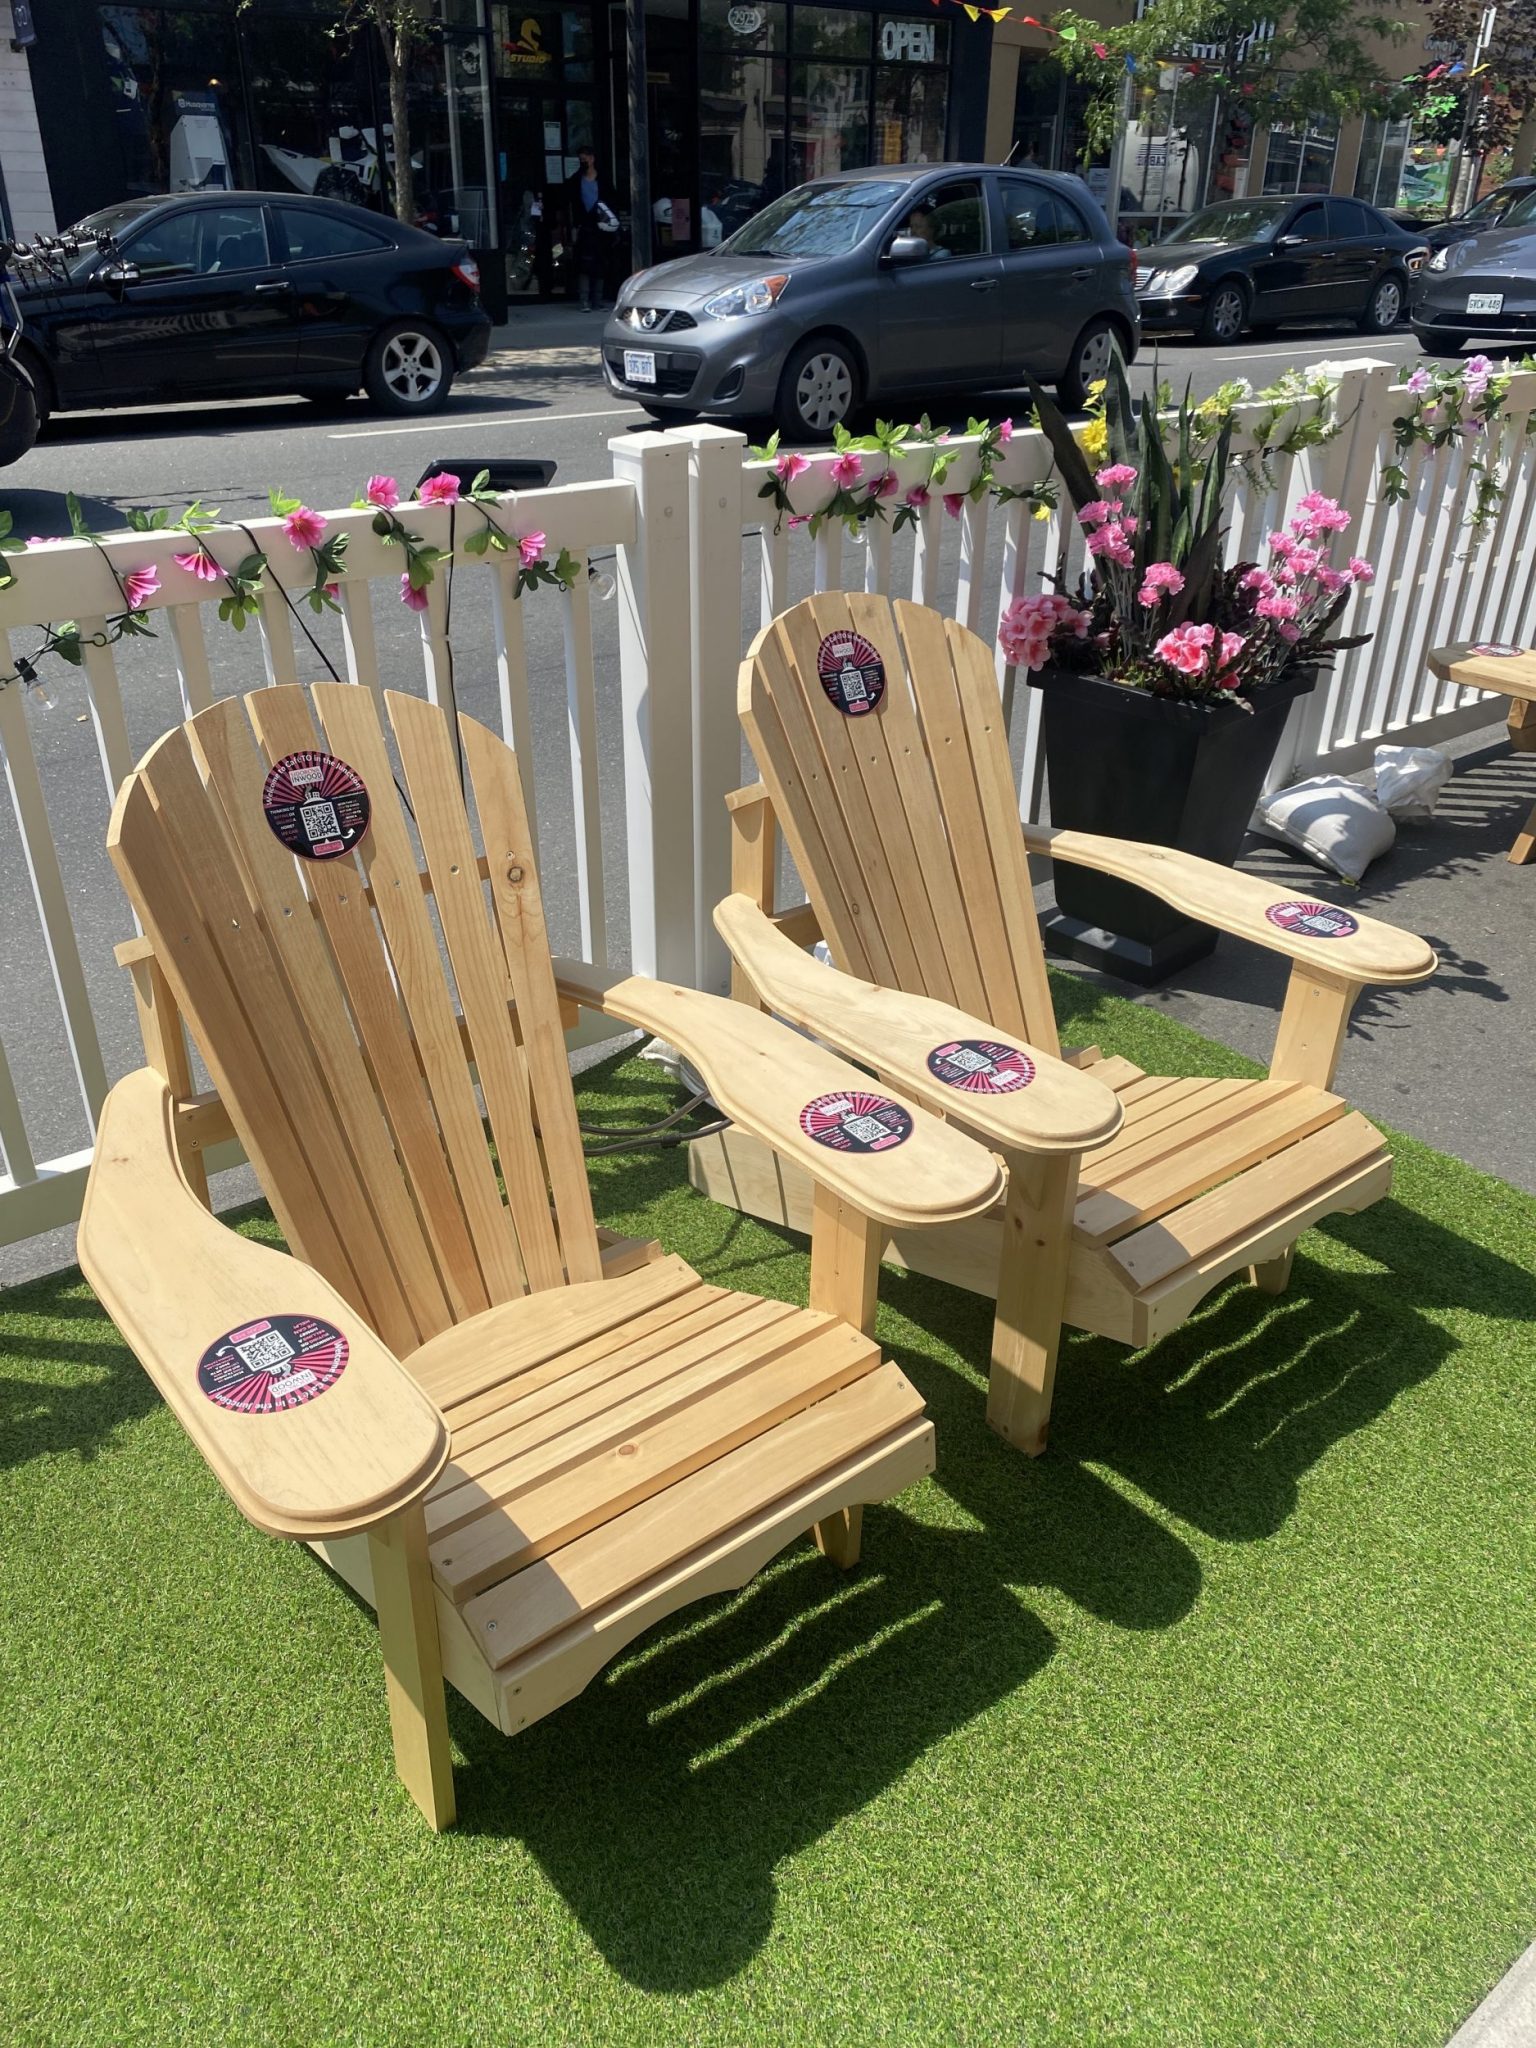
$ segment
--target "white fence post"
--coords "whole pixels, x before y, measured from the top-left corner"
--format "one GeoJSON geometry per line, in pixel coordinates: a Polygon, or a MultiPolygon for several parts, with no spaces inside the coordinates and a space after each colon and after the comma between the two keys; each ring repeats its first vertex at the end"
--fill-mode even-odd
{"type": "Polygon", "coordinates": [[[730,831],[725,796],[740,783],[742,743],[735,696],[742,644],[744,567],[741,534],[744,515],[743,459],[746,436],[726,428],[702,426],[684,430],[691,447],[690,492],[695,938],[697,986],[725,994],[729,987],[729,954],[713,925],[713,908],[730,887],[730,831]]]}
{"type": "Polygon", "coordinates": [[[689,442],[678,434],[643,432],[613,439],[609,444],[614,475],[635,492],[638,537],[617,550],[624,764],[632,968],[637,972],[692,986],[696,972],[693,858],[693,772],[689,510],[689,442]]]}

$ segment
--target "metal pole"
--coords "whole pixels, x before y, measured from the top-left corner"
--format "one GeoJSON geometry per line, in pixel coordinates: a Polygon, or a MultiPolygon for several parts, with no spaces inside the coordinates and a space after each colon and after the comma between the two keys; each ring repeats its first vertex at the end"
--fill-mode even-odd
{"type": "Polygon", "coordinates": [[[649,160],[647,69],[644,0],[626,0],[630,197],[632,221],[632,265],[636,272],[648,268],[653,260],[649,160]]]}
{"type": "MultiPolygon", "coordinates": [[[[1174,66],[1174,78],[1164,137],[1164,158],[1157,211],[1157,236],[1161,236],[1166,203],[1166,194],[1176,116],[1179,87],[1182,77],[1182,66],[1174,66]]],[[[1183,182],[1183,174],[1181,169],[1181,193],[1183,182]]]]}

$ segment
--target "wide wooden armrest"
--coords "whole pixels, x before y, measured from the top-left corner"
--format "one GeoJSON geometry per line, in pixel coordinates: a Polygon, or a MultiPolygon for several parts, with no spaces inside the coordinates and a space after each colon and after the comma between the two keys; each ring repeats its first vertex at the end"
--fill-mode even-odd
{"type": "Polygon", "coordinates": [[[1419,982],[1435,972],[1438,957],[1424,939],[1353,911],[1338,913],[1346,928],[1335,935],[1313,934],[1302,921],[1311,903],[1304,889],[1287,891],[1201,858],[1159,845],[1026,824],[1022,830],[1028,851],[1085,866],[1143,888],[1180,911],[1233,936],[1249,940],[1337,978],[1361,984],[1403,985],[1419,982]]]}
{"type": "Polygon", "coordinates": [[[272,1535],[315,1541],[367,1528],[426,1492],[446,1462],[450,1441],[442,1416],[360,1316],[312,1267],[243,1237],[217,1221],[189,1190],[175,1150],[172,1095],[159,1074],[145,1067],[119,1081],[104,1105],[78,1236],[79,1261],[107,1312],[238,1508],[257,1527],[272,1535]],[[340,1373],[307,1400],[245,1412],[222,1404],[204,1389],[198,1370],[205,1353],[223,1338],[275,1317],[312,1318],[333,1326],[347,1341],[340,1373]]]}
{"type": "Polygon", "coordinates": [[[1006,1149],[1034,1153],[1066,1153],[1101,1144],[1117,1131],[1124,1115],[1118,1097],[1105,1083],[945,1003],[876,986],[821,963],[796,945],[748,896],[737,894],[721,900],[713,922],[760,997],[774,1012],[812,1031],[851,1056],[872,1063],[913,1098],[1006,1149]],[[970,1051],[978,1042],[1019,1055],[1014,1062],[996,1060],[970,1051]]]}
{"type": "Polygon", "coordinates": [[[874,1149],[862,1149],[868,1127],[858,1120],[845,1140],[836,1128],[844,1114],[859,1115],[853,1096],[894,1100],[876,1083],[831,1052],[744,1003],[642,977],[613,976],[584,964],[557,960],[554,967],[560,995],[653,1032],[682,1052],[704,1077],[713,1100],[726,1115],[864,1215],[894,1227],[954,1221],[987,1211],[1002,1191],[1002,1172],[993,1156],[963,1133],[904,1101],[892,1129],[910,1129],[895,1142],[877,1138],[874,1149]]]}
{"type": "Polygon", "coordinates": [[[1432,673],[1440,679],[1529,701],[1536,700],[1536,649],[1526,649],[1503,654],[1480,652],[1479,647],[1490,643],[1456,643],[1429,651],[1427,661],[1432,673]]]}

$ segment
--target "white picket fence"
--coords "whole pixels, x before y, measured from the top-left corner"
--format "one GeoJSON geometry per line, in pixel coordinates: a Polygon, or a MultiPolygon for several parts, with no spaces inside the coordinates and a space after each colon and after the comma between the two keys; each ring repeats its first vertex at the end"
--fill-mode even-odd
{"type": "MultiPolygon", "coordinates": [[[[101,850],[113,792],[152,739],[221,694],[335,672],[364,687],[413,688],[493,722],[523,758],[553,924],[562,950],[705,986],[725,986],[725,961],[709,917],[730,876],[725,795],[747,771],[734,705],[739,656],[759,625],[810,591],[853,585],[934,604],[994,641],[1000,611],[1066,560],[1075,575],[1082,544],[1070,516],[980,497],[951,517],[937,492],[905,533],[872,519],[854,540],[834,521],[811,535],[778,519],[741,434],[700,427],[613,441],[612,480],[507,496],[496,515],[508,533],[544,532],[550,555],[569,547],[582,571],[572,591],[515,595],[515,568],[506,557],[456,555],[452,582],[440,571],[418,623],[398,603],[401,554],[374,534],[366,511],[330,515],[330,529],[349,535],[339,621],[294,608],[313,570],[271,519],[213,529],[207,543],[230,566],[259,544],[270,562],[258,622],[242,637],[215,619],[222,591],[173,564],[185,536],[128,534],[30,549],[0,601],[0,674],[11,678],[42,623],[74,617],[88,641],[122,605],[111,571],[154,565],[161,585],[149,604],[158,638],[87,647],[83,670],[45,669],[61,703],[49,712],[16,680],[0,686],[0,739],[11,811],[1,818],[0,1020],[0,1245],[75,1217],[107,1081],[139,1058],[129,993],[111,950],[133,927],[101,850]],[[614,553],[617,604],[595,603],[587,563],[614,553]]],[[[1389,364],[1345,364],[1334,403],[1344,430],[1324,445],[1271,456],[1238,475],[1232,503],[1230,558],[1249,557],[1305,491],[1322,487],[1358,512],[1350,543],[1380,569],[1343,626],[1373,633],[1292,716],[1275,777],[1364,765],[1381,737],[1436,741],[1492,723],[1497,703],[1432,680],[1423,658],[1428,647],[1454,637],[1536,637],[1536,373],[1517,373],[1490,452],[1509,480],[1492,522],[1473,542],[1465,518],[1472,478],[1466,445],[1409,454],[1406,500],[1389,504],[1379,483],[1402,406],[1389,364]]],[[[1025,816],[1038,816],[1043,799],[1037,698],[998,656],[1025,816]]],[[[1052,473],[1045,437],[1020,431],[999,455],[994,482],[1020,488],[1052,473]]],[[[864,457],[865,479],[896,469],[892,511],[930,474],[932,447],[864,457]]],[[[430,505],[403,512],[411,531],[445,549],[475,529],[479,515],[430,505]]],[[[832,499],[831,454],[821,454],[790,488],[796,513],[814,513],[832,499]]],[[[976,444],[953,441],[944,491],[963,495],[976,475],[976,444]]],[[[1238,410],[1238,447],[1263,413],[1258,406],[1238,410]]]]}

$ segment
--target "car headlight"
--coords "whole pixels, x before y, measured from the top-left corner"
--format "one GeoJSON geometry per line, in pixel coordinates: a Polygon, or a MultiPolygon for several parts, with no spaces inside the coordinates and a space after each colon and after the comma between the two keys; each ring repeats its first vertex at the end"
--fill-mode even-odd
{"type": "Polygon", "coordinates": [[[1451,245],[1445,245],[1436,249],[1427,266],[1430,271],[1442,272],[1448,268],[1451,245]]]}
{"type": "Polygon", "coordinates": [[[788,274],[778,274],[752,280],[729,288],[704,302],[703,313],[716,318],[729,318],[768,310],[778,301],[789,281],[788,274]]]}
{"type": "Polygon", "coordinates": [[[1170,269],[1159,270],[1152,272],[1145,287],[1146,295],[1171,296],[1183,291],[1194,282],[1198,274],[1197,265],[1189,264],[1170,269]]]}

